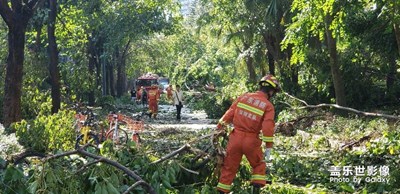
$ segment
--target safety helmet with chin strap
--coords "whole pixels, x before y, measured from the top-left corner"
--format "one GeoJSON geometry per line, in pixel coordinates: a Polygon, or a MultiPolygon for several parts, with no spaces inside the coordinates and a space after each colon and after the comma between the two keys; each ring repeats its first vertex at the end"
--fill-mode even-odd
{"type": "Polygon", "coordinates": [[[261,86],[268,86],[274,89],[275,89],[276,92],[280,92],[281,90],[281,88],[278,80],[271,74],[268,74],[266,75],[260,79],[259,84],[261,86]]]}

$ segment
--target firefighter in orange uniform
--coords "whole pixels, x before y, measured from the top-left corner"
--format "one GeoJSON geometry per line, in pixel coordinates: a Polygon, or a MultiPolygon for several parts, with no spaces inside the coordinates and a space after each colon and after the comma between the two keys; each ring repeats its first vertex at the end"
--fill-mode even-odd
{"type": "Polygon", "coordinates": [[[159,89],[157,85],[153,85],[149,91],[148,94],[149,107],[150,111],[152,117],[155,118],[157,117],[158,109],[158,103],[160,96],[160,94],[159,89]]]}
{"type": "Polygon", "coordinates": [[[169,85],[166,89],[167,94],[167,98],[170,102],[172,99],[172,94],[173,88],[172,90],[172,85],[169,85]]]}
{"type": "Polygon", "coordinates": [[[238,98],[220,120],[217,126],[217,130],[223,130],[228,123],[233,123],[234,129],[230,134],[223,165],[222,164],[221,173],[217,189],[220,193],[228,193],[231,189],[231,185],[239,167],[243,155],[245,155],[252,168],[252,172],[251,183],[254,189],[259,191],[261,187],[265,186],[266,182],[266,163],[269,159],[273,143],[274,128],[275,124],[274,119],[274,108],[270,100],[276,93],[280,91],[280,84],[274,76],[268,74],[259,81],[259,91],[252,93],[248,93],[244,94],[238,98]],[[264,141],[266,148],[263,156],[261,145],[264,141]]]}

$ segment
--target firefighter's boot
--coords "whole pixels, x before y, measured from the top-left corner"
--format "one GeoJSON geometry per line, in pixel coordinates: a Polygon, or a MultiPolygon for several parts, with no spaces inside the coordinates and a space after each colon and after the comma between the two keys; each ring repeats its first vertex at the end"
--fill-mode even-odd
{"type": "Polygon", "coordinates": [[[150,111],[148,111],[147,114],[149,118],[152,118],[152,112],[150,111]]]}

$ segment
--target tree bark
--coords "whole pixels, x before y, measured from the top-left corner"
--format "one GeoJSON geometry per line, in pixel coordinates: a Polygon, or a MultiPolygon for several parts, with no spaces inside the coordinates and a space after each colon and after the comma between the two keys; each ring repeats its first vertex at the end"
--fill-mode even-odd
{"type": "MultiPolygon", "coordinates": [[[[246,56],[245,59],[245,61],[249,75],[249,81],[252,83],[256,83],[257,81],[256,77],[256,73],[253,61],[254,61],[253,57],[251,56],[246,56]]],[[[251,47],[247,44],[245,44],[244,49],[246,51],[251,47]]]]}
{"type": "Polygon", "coordinates": [[[120,50],[118,47],[115,52],[115,62],[117,70],[116,90],[116,95],[118,98],[122,96],[122,64],[121,64],[122,62],[120,50]]]}
{"type": "Polygon", "coordinates": [[[36,53],[39,53],[41,46],[41,39],[42,29],[42,25],[39,25],[35,27],[36,33],[35,41],[36,41],[35,45],[34,50],[36,53]]]}
{"type": "Polygon", "coordinates": [[[115,93],[114,75],[114,70],[113,65],[111,62],[108,66],[109,82],[110,95],[114,97],[116,96],[115,93]]]}
{"type": "Polygon", "coordinates": [[[22,5],[22,1],[11,1],[11,5],[7,0],[0,0],[0,14],[8,27],[8,55],[6,69],[6,73],[4,90],[3,113],[3,123],[5,127],[9,127],[11,123],[21,120],[21,102],[23,70],[24,53],[25,43],[25,34],[27,25],[34,12],[43,0],[32,0],[22,5]]]}
{"type": "Polygon", "coordinates": [[[398,53],[400,57],[400,24],[396,23],[394,25],[394,30],[397,44],[398,52],[398,53]]]}
{"type": "Polygon", "coordinates": [[[275,60],[273,56],[269,50],[267,53],[267,54],[268,61],[269,73],[273,75],[275,75],[275,60]]]}
{"type": "Polygon", "coordinates": [[[333,36],[332,31],[330,28],[330,25],[332,21],[332,17],[331,15],[327,15],[325,19],[326,19],[325,24],[325,32],[327,40],[328,47],[330,58],[330,63],[331,71],[333,82],[335,92],[336,104],[340,105],[341,106],[346,106],[346,102],[344,86],[342,76],[342,74],[339,67],[339,63],[337,51],[336,41],[333,36]]]}
{"type": "Polygon", "coordinates": [[[50,60],[49,67],[51,83],[51,88],[52,88],[51,92],[52,104],[52,113],[56,113],[59,111],[61,102],[60,78],[60,74],[58,65],[59,63],[58,51],[57,46],[55,34],[55,25],[57,13],[57,0],[48,0],[50,10],[49,15],[48,33],[49,45],[48,50],[49,48],[49,56],[50,60]]]}
{"type": "Polygon", "coordinates": [[[95,44],[91,36],[89,36],[88,39],[87,58],[88,56],[88,69],[90,76],[90,86],[91,84],[90,90],[88,93],[88,104],[89,106],[93,106],[95,103],[95,88],[97,88],[96,81],[93,79],[96,77],[95,72],[96,63],[95,54],[95,44]]]}
{"type": "Polygon", "coordinates": [[[127,89],[126,71],[126,58],[130,44],[131,40],[129,40],[125,46],[122,53],[119,53],[119,50],[117,50],[117,67],[117,97],[121,97],[125,93],[127,89]]]}
{"type": "Polygon", "coordinates": [[[8,127],[11,123],[16,122],[21,120],[21,99],[22,89],[23,67],[24,56],[25,38],[25,27],[23,24],[15,22],[13,26],[9,26],[8,39],[8,48],[9,52],[7,60],[6,73],[4,94],[3,111],[4,126],[8,127]]]}

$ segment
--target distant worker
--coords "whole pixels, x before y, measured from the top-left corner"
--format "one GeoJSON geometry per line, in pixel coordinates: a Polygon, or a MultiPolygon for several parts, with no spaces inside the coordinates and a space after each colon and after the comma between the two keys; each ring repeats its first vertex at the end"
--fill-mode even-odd
{"type": "Polygon", "coordinates": [[[179,122],[181,119],[181,110],[183,106],[183,100],[184,102],[183,95],[183,94],[181,90],[180,89],[180,85],[176,85],[175,90],[174,92],[173,90],[173,94],[174,104],[176,107],[177,112],[176,117],[176,118],[179,122]]]}
{"type": "Polygon", "coordinates": [[[133,88],[130,90],[131,100],[134,102],[136,102],[136,97],[137,97],[135,88],[133,88]]]}
{"type": "Polygon", "coordinates": [[[266,184],[266,161],[269,161],[271,149],[273,145],[274,125],[274,108],[270,101],[275,94],[280,91],[280,86],[278,80],[273,76],[268,74],[259,81],[259,91],[252,93],[248,93],[244,94],[238,98],[220,120],[217,126],[217,130],[223,130],[227,124],[232,123],[234,128],[230,135],[226,150],[226,155],[224,159],[217,189],[221,193],[228,193],[231,189],[231,185],[239,167],[243,155],[245,155],[252,168],[251,184],[256,192],[266,184]],[[266,149],[263,158],[262,147],[261,149],[262,142],[265,142],[266,149]],[[261,140],[259,137],[260,131],[262,133],[261,140]]]}
{"type": "Polygon", "coordinates": [[[154,118],[156,118],[158,113],[158,103],[160,96],[160,94],[159,89],[157,85],[153,85],[150,89],[148,93],[149,107],[151,115],[150,116],[154,118]]]}
{"type": "Polygon", "coordinates": [[[171,83],[166,89],[167,94],[167,98],[170,102],[172,100],[173,90],[171,83]]]}
{"type": "Polygon", "coordinates": [[[143,107],[147,107],[146,106],[148,102],[148,95],[146,90],[142,85],[140,92],[140,97],[141,103],[143,107]]]}

